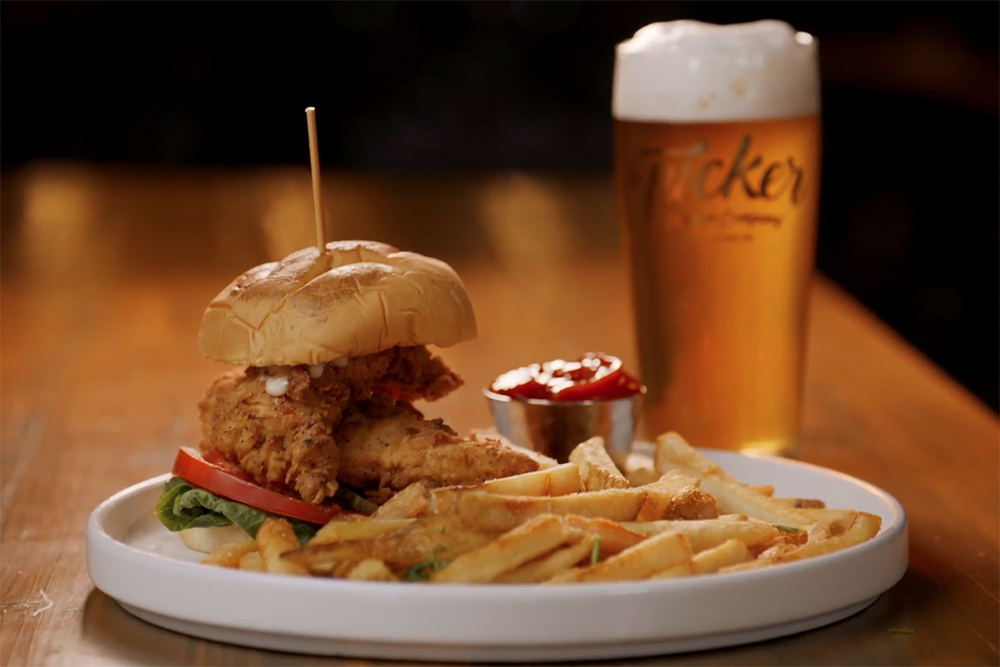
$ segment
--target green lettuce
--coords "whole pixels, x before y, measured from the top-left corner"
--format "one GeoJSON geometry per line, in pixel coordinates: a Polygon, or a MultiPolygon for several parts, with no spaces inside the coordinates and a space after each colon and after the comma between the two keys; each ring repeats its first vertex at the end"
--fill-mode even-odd
{"type": "Polygon", "coordinates": [[[291,525],[301,544],[305,545],[317,532],[319,526],[294,519],[273,515],[235,501],[222,498],[206,490],[193,485],[179,477],[173,477],[165,485],[155,511],[156,516],[167,529],[174,532],[196,527],[222,527],[235,524],[251,537],[256,539],[257,531],[267,518],[285,518],[291,525]]]}

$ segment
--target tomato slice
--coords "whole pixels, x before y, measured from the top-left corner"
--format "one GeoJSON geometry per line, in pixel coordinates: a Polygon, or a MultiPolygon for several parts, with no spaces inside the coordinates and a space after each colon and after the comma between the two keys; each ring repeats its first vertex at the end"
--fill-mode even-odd
{"type": "Polygon", "coordinates": [[[353,513],[333,504],[315,505],[265,488],[255,483],[247,472],[227,462],[220,457],[210,454],[207,459],[198,451],[188,447],[181,447],[177,455],[172,471],[177,476],[194,485],[226,498],[266,512],[317,524],[325,524],[331,520],[353,513]]]}

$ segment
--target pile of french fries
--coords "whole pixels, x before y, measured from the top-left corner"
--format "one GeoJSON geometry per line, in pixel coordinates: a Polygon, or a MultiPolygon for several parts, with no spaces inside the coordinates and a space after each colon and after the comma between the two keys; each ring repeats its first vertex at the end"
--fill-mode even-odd
{"type": "Polygon", "coordinates": [[[417,482],[399,493],[369,517],[328,523],[303,547],[284,519],[266,520],[255,539],[221,548],[202,561],[212,565],[291,575],[332,577],[351,580],[483,584],[556,584],[678,578],[767,567],[839,551],[873,538],[880,530],[881,518],[865,512],[826,508],[822,500],[774,497],[771,486],[750,486],[733,477],[672,432],[657,439],[652,467],[639,463],[622,473],[609,456],[600,437],[579,444],[565,465],[548,460],[535,472],[489,481],[476,486],[429,489],[417,482]]]}

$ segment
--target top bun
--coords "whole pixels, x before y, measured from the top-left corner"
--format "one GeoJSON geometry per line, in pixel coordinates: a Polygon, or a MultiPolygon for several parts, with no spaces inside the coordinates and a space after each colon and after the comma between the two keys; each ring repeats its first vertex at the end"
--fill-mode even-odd
{"type": "Polygon", "coordinates": [[[372,241],[342,241],[328,243],[324,254],[314,247],[294,252],[280,261],[260,265],[239,276],[210,303],[203,316],[199,343],[204,356],[223,362],[255,366],[321,364],[341,358],[375,353],[397,346],[432,345],[446,347],[477,337],[475,316],[464,286],[455,271],[444,262],[372,241]]]}

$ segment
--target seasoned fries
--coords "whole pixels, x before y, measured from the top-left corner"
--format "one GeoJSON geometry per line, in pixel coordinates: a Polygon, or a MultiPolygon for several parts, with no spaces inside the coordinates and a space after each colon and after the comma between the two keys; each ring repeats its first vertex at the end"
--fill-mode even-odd
{"type": "Polygon", "coordinates": [[[603,519],[595,519],[572,515],[566,518],[572,532],[579,534],[596,536],[598,543],[600,557],[622,551],[644,540],[646,536],[629,530],[619,523],[603,519]]]}
{"type": "Polygon", "coordinates": [[[427,513],[429,509],[429,491],[422,483],[416,482],[409,485],[390,499],[371,515],[373,519],[406,519],[419,517],[427,513]]]}
{"type": "Polygon", "coordinates": [[[584,559],[591,557],[597,560],[600,546],[599,537],[590,534],[585,539],[524,564],[520,567],[501,576],[495,580],[500,583],[538,583],[543,582],[571,568],[584,559]]]}
{"type": "Polygon", "coordinates": [[[581,481],[581,468],[572,462],[550,468],[485,482],[479,488],[488,492],[500,495],[542,496],[560,496],[575,493],[582,490],[581,481]]]}
{"type": "Polygon", "coordinates": [[[715,572],[724,567],[739,564],[753,560],[753,555],[747,545],[738,540],[732,539],[720,545],[696,554],[691,560],[693,574],[705,574],[715,572]]]}
{"type": "Polygon", "coordinates": [[[540,470],[469,486],[429,489],[420,483],[411,484],[366,519],[328,522],[303,547],[287,521],[271,518],[261,525],[255,540],[229,545],[209,554],[202,562],[215,566],[283,574],[321,576],[361,581],[484,584],[574,584],[708,576],[777,566],[850,548],[876,537],[881,527],[880,517],[856,510],[829,508],[819,499],[776,496],[771,484],[748,485],[729,474],[674,433],[658,438],[652,466],[633,455],[619,470],[598,437],[577,445],[566,464],[548,463],[540,470]]]}
{"type": "Polygon", "coordinates": [[[575,447],[569,455],[570,462],[578,466],[584,490],[589,491],[597,491],[605,489],[616,488],[624,489],[630,487],[629,481],[623,476],[606,450],[603,439],[599,437],[593,437],[575,447]]]}
{"type": "Polygon", "coordinates": [[[677,470],[671,470],[655,481],[642,487],[647,493],[646,499],[637,516],[637,521],[654,521],[664,519],[706,519],[719,516],[715,499],[710,495],[699,489],[700,480],[677,470]]]}
{"type": "Polygon", "coordinates": [[[240,560],[238,564],[239,569],[253,571],[257,571],[264,572],[265,570],[259,551],[255,550],[245,554],[240,560]]]}
{"type": "Polygon", "coordinates": [[[712,475],[705,475],[702,479],[701,489],[715,498],[718,509],[721,513],[734,514],[744,514],[751,518],[763,520],[768,522],[800,528],[815,522],[808,515],[786,505],[770,496],[761,495],[748,486],[738,483],[733,483],[712,475]]]}
{"type": "Polygon", "coordinates": [[[388,568],[384,562],[378,559],[370,558],[362,561],[355,566],[348,574],[346,578],[353,580],[382,581],[397,581],[398,577],[388,568]]]}
{"type": "Polygon", "coordinates": [[[766,522],[744,518],[740,520],[731,520],[731,515],[712,520],[636,522],[622,524],[631,531],[648,535],[654,535],[663,532],[678,532],[685,535],[696,553],[716,547],[730,540],[737,540],[749,547],[770,543],[781,535],[782,531],[774,525],[766,522]]]}
{"type": "Polygon", "coordinates": [[[635,487],[650,484],[658,480],[662,475],[649,466],[630,468],[625,474],[631,486],[635,487]]]}
{"type": "Polygon", "coordinates": [[[551,497],[506,496],[479,491],[469,491],[442,489],[432,493],[431,507],[443,514],[457,514],[465,522],[482,530],[503,531],[509,530],[534,517],[545,514],[570,515],[609,519],[615,521],[629,521],[635,519],[646,497],[646,492],[641,489],[609,489],[598,492],[583,492],[571,495],[551,497]]]}
{"type": "Polygon", "coordinates": [[[570,535],[565,522],[560,516],[544,515],[535,518],[501,536],[493,542],[479,549],[460,556],[433,576],[432,581],[449,583],[486,583],[515,568],[562,545],[570,535]]]}
{"type": "Polygon", "coordinates": [[[310,542],[311,545],[356,541],[370,540],[384,533],[391,532],[409,525],[414,520],[410,519],[388,520],[373,519],[366,521],[331,521],[317,532],[310,542]]]}
{"type": "Polygon", "coordinates": [[[230,568],[239,568],[241,560],[246,554],[256,551],[257,545],[255,541],[249,539],[244,542],[235,544],[226,545],[215,550],[202,560],[203,564],[211,565],[230,568]]]}
{"type": "Polygon", "coordinates": [[[652,576],[651,579],[671,579],[693,575],[693,566],[691,560],[668,568],[652,576]]]}
{"type": "Polygon", "coordinates": [[[690,560],[692,553],[689,543],[683,535],[675,532],[665,532],[646,539],[638,544],[604,561],[573,571],[566,576],[557,576],[549,581],[553,583],[621,581],[647,579],[666,569],[678,566],[690,560]]]}
{"type": "Polygon", "coordinates": [[[710,459],[688,445],[677,433],[669,432],[657,438],[654,459],[655,470],[664,473],[674,468],[687,469],[697,476],[714,476],[733,484],[744,485],[741,481],[728,474],[710,459]]]}
{"type": "Polygon", "coordinates": [[[299,547],[299,542],[290,524],[285,519],[266,519],[258,531],[256,540],[264,567],[267,572],[294,575],[310,575],[309,570],[300,564],[288,561],[282,558],[283,554],[299,547]]]}

